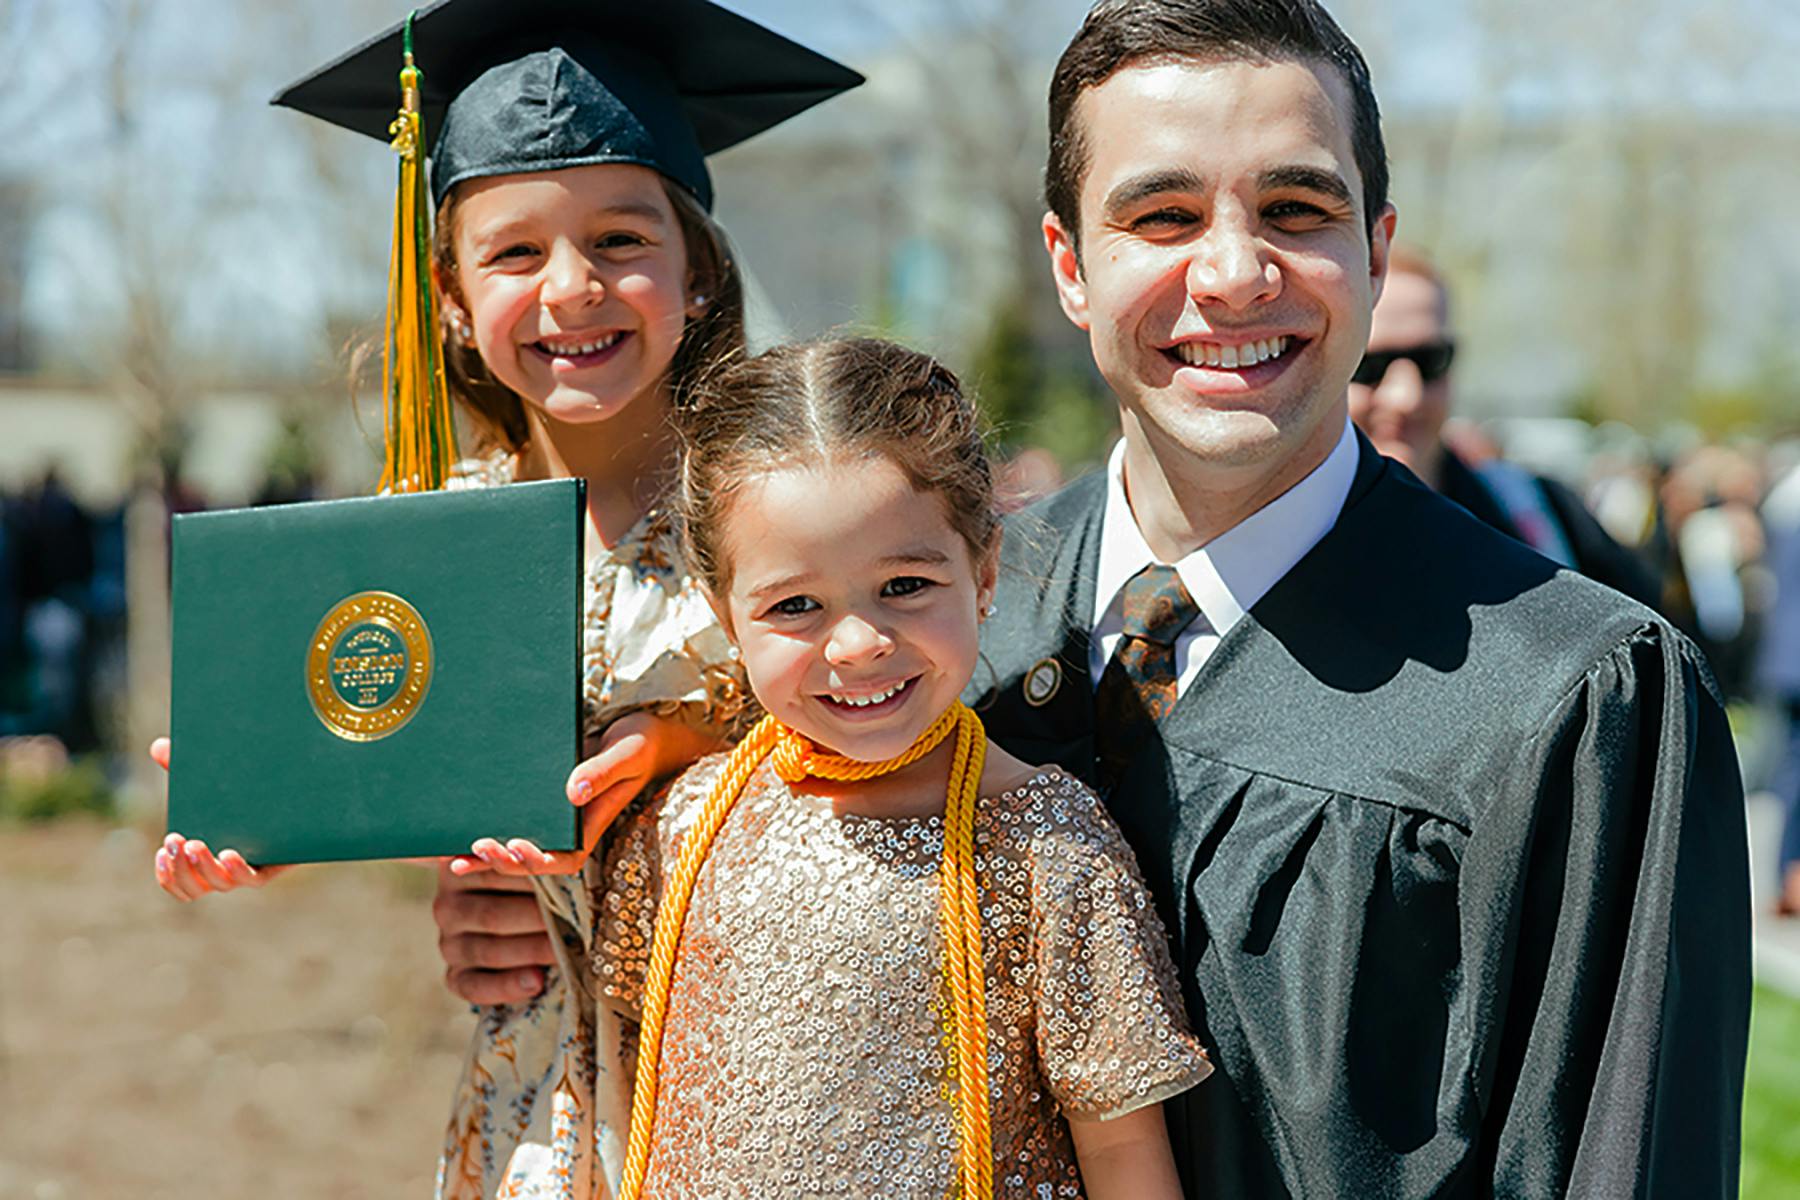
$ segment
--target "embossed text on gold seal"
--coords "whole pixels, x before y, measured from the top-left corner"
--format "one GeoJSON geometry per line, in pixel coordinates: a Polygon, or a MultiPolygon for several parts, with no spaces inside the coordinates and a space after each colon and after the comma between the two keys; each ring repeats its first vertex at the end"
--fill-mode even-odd
{"type": "Polygon", "coordinates": [[[337,736],[352,741],[375,741],[395,733],[413,717],[427,696],[435,661],[429,631],[419,612],[402,597],[383,591],[364,591],[345,598],[328,610],[309,643],[306,668],[307,688],[312,707],[324,726],[337,736]]]}

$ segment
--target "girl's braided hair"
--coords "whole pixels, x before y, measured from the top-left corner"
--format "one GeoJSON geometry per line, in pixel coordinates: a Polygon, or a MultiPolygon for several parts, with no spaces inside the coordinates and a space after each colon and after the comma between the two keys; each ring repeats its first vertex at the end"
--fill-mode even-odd
{"type": "Polygon", "coordinates": [[[917,491],[940,498],[946,519],[968,547],[972,561],[979,562],[994,549],[999,530],[992,469],[985,450],[981,420],[955,375],[933,357],[881,339],[836,337],[778,347],[758,356],[727,363],[696,390],[694,402],[675,411],[683,446],[677,504],[691,570],[717,595],[729,587],[730,569],[719,535],[737,488],[762,473],[788,467],[882,458],[898,467],[917,491]]]}

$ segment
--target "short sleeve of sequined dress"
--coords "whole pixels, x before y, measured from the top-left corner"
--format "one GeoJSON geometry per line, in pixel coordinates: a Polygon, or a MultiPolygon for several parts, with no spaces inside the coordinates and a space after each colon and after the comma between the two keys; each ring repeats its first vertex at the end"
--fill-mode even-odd
{"type": "Polygon", "coordinates": [[[1036,800],[1043,810],[1029,835],[1032,864],[1030,919],[1037,980],[1037,1035],[1041,1071],[1065,1115],[1106,1120],[1177,1095],[1205,1079],[1212,1067],[1188,1027],[1168,941],[1131,850],[1092,792],[1079,782],[1055,773],[1036,800]]]}

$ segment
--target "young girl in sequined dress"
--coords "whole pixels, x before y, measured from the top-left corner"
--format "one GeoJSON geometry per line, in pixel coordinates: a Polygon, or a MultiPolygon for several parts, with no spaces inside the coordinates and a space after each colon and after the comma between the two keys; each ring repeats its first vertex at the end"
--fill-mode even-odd
{"type": "Polygon", "coordinates": [[[768,715],[731,754],[702,759],[662,796],[632,809],[610,837],[592,966],[603,999],[642,1023],[623,1200],[743,1196],[1178,1197],[1159,1103],[1204,1079],[1211,1067],[1186,1026],[1167,944],[1130,851],[1091,791],[1057,770],[1030,767],[990,744],[958,697],[974,673],[979,620],[994,591],[999,533],[978,424],[954,377],[930,358],[882,341],[833,340],[779,349],[729,369],[679,421],[684,434],[681,505],[690,557],[768,715]]]}
{"type": "MultiPolygon", "coordinates": [[[[584,716],[592,757],[570,776],[569,799],[587,806],[584,850],[551,855],[522,840],[482,839],[450,871],[531,873],[559,964],[528,1003],[481,1008],[445,1138],[437,1191],[440,1200],[607,1197],[620,1168],[631,1075],[615,1008],[598,1005],[588,972],[599,863],[588,858],[606,820],[647,780],[668,774],[740,731],[749,700],[730,646],[686,563],[673,521],[662,501],[677,458],[671,421],[702,377],[744,350],[743,287],[723,235],[709,216],[713,191],[703,158],[861,81],[854,73],[704,0],[670,0],[666,19],[634,21],[629,6],[454,2],[431,6],[405,27],[425,75],[436,229],[432,264],[450,392],[478,434],[480,454],[460,466],[452,486],[481,487],[542,478],[584,477],[588,504],[584,716]]],[[[287,90],[280,102],[386,140],[402,34],[398,27],[287,90]]],[[[276,871],[172,834],[156,856],[158,882],[182,899],[264,883],[276,871]]]]}

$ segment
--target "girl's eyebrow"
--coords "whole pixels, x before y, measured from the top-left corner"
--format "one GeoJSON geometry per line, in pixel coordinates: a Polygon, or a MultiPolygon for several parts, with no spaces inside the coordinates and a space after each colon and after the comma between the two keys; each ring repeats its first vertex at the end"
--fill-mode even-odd
{"type": "Polygon", "coordinates": [[[909,549],[884,557],[876,565],[884,567],[890,566],[919,564],[928,565],[949,565],[952,561],[948,555],[934,548],[923,547],[909,549]]]}
{"type": "MultiPolygon", "coordinates": [[[[600,219],[621,217],[641,219],[660,226],[666,225],[666,217],[662,210],[648,202],[626,202],[603,206],[594,210],[594,215],[600,219]]],[[[472,239],[478,244],[519,236],[529,232],[533,227],[533,222],[521,219],[508,219],[488,227],[471,230],[472,239]]]]}
{"type": "Polygon", "coordinates": [[[749,590],[747,594],[751,599],[758,599],[771,594],[796,590],[815,577],[810,573],[799,573],[778,578],[761,584],[749,590]]]}
{"type": "Polygon", "coordinates": [[[599,216],[620,216],[641,218],[660,224],[665,222],[665,213],[657,206],[644,202],[624,202],[617,204],[604,206],[596,210],[599,216]]]}
{"type": "Polygon", "coordinates": [[[491,226],[478,227],[468,230],[470,237],[477,245],[481,245],[504,239],[520,236],[530,228],[528,222],[517,220],[507,220],[491,226]]]}
{"type": "MultiPolygon", "coordinates": [[[[943,552],[931,547],[918,547],[905,549],[876,561],[876,567],[888,567],[913,565],[946,566],[953,564],[952,558],[943,552]]],[[[791,591],[802,588],[816,577],[816,573],[804,572],[785,576],[759,584],[747,592],[748,598],[759,599],[769,594],[791,591]]]]}

